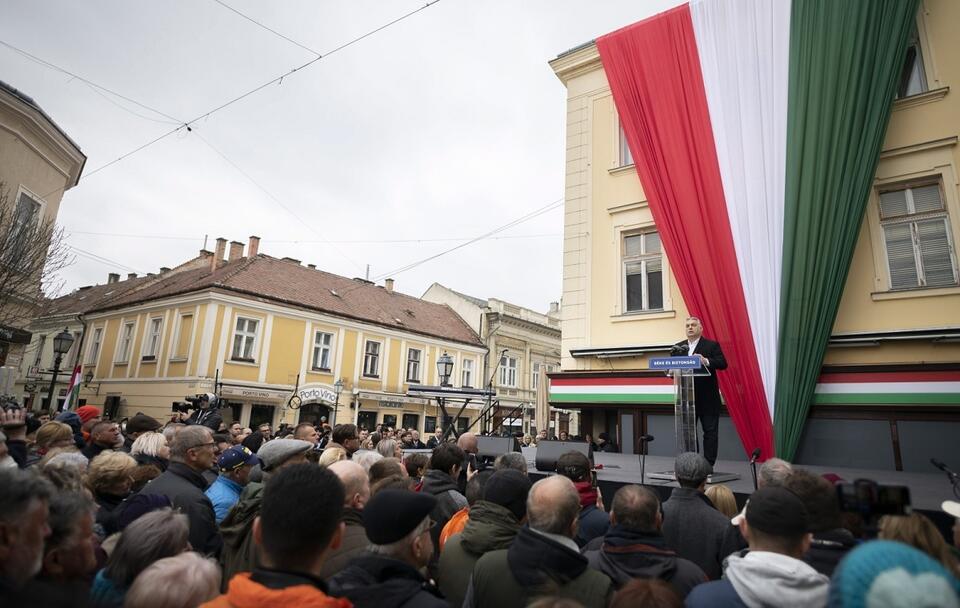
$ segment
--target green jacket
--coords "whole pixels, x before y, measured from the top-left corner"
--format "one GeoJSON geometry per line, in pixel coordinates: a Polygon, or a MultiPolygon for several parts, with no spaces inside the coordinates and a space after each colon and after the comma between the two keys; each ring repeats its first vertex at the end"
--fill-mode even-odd
{"type": "Polygon", "coordinates": [[[220,559],[222,568],[222,585],[224,592],[230,580],[236,573],[253,571],[257,560],[257,551],[253,536],[253,521],[261,510],[264,484],[251,481],[244,489],[238,501],[221,522],[220,529],[223,539],[223,548],[220,559]]]}

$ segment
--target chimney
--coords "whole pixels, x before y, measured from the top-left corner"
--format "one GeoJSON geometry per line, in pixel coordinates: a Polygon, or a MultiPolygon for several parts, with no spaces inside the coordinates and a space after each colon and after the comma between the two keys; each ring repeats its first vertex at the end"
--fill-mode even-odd
{"type": "Polygon", "coordinates": [[[316,269],[316,264],[307,264],[307,267],[311,269],[316,269]]]}
{"type": "Polygon", "coordinates": [[[260,237],[251,235],[249,238],[248,249],[248,257],[255,257],[258,253],[259,249],[260,237]]]}
{"type": "Polygon", "coordinates": [[[550,302],[549,314],[554,314],[558,312],[559,312],[559,302],[553,301],[555,302],[550,302]]]}
{"type": "Polygon", "coordinates": [[[160,270],[161,273],[169,272],[171,269],[168,267],[161,267],[160,270]]]}
{"type": "Polygon", "coordinates": [[[231,241],[229,251],[228,258],[228,262],[233,262],[243,257],[243,250],[244,246],[243,243],[236,241],[231,241]]]}
{"type": "Polygon", "coordinates": [[[221,237],[216,239],[216,249],[211,261],[211,271],[215,271],[220,265],[225,253],[226,245],[226,239],[221,237]]]}
{"type": "Polygon", "coordinates": [[[393,293],[394,289],[394,279],[390,278],[387,278],[384,285],[385,289],[388,293],[393,293]]]}
{"type": "Polygon", "coordinates": [[[301,264],[301,260],[296,259],[291,257],[285,257],[281,260],[294,263],[298,265],[301,264]]]}
{"type": "Polygon", "coordinates": [[[136,274],[138,273],[128,273],[127,277],[127,281],[128,280],[136,279],[138,275],[136,274]]]}
{"type": "Polygon", "coordinates": [[[120,276],[118,273],[109,273],[108,275],[108,279],[107,284],[111,284],[119,282],[120,276]]]}

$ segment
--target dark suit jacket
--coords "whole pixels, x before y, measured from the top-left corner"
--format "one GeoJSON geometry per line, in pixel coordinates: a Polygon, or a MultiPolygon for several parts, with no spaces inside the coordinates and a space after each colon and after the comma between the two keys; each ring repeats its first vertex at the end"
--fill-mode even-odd
{"type": "MultiPolygon", "coordinates": [[[[727,368],[727,362],[718,343],[701,336],[693,354],[701,354],[709,360],[710,376],[697,376],[694,380],[694,393],[697,414],[715,416],[719,415],[721,407],[721,400],[717,380],[717,372],[727,368]]],[[[684,348],[684,353],[688,347],[688,340],[679,341],[675,346],[684,348]]]]}

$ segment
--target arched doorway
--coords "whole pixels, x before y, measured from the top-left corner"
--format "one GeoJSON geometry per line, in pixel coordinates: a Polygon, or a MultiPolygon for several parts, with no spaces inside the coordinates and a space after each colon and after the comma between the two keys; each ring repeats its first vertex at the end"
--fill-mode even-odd
{"type": "Polygon", "coordinates": [[[330,407],[324,404],[316,403],[303,404],[300,409],[299,422],[310,422],[317,426],[322,423],[330,423],[332,411],[330,407]]]}

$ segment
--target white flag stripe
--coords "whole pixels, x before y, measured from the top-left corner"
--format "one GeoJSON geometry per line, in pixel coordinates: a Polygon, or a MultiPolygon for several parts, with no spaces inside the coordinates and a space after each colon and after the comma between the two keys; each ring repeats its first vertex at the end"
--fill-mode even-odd
{"type": "Polygon", "coordinates": [[[821,383],[817,385],[816,392],[822,394],[846,394],[869,393],[888,394],[907,393],[960,393],[960,382],[878,382],[876,383],[821,383]]]}
{"type": "Polygon", "coordinates": [[[673,385],[592,385],[564,386],[551,386],[550,393],[553,394],[673,394],[674,390],[673,385]]]}

